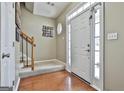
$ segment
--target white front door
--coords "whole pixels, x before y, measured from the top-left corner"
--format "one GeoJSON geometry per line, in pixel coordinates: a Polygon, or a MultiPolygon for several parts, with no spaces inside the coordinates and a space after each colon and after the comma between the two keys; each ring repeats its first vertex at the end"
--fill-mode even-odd
{"type": "Polygon", "coordinates": [[[91,69],[90,56],[90,27],[89,22],[90,10],[88,10],[84,12],[78,16],[72,19],[70,24],[71,26],[71,71],[88,82],[90,83],[91,81],[91,71],[90,67],[91,69]]]}
{"type": "Polygon", "coordinates": [[[1,57],[0,58],[0,87],[12,87],[15,80],[15,49],[14,45],[15,37],[15,12],[14,3],[6,2],[8,3],[1,2],[3,3],[0,3],[0,30],[1,30],[0,33],[0,40],[1,38],[0,45],[0,51],[1,49],[0,53],[1,57]]]}

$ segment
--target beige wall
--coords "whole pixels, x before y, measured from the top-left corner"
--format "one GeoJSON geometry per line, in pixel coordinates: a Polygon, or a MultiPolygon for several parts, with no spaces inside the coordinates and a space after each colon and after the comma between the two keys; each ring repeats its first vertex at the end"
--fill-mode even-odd
{"type": "Polygon", "coordinates": [[[26,10],[27,8],[30,12],[34,13],[33,12],[34,3],[32,2],[26,2],[25,4],[26,10]]]}
{"type": "Polygon", "coordinates": [[[59,59],[61,61],[66,62],[66,14],[78,4],[79,3],[71,3],[67,8],[66,10],[62,12],[58,18],[56,20],[57,23],[60,23],[58,22],[62,23],[63,27],[63,31],[62,34],[58,35],[57,36],[57,44],[56,42],[57,46],[57,59],[59,59]]]}
{"type": "Polygon", "coordinates": [[[34,36],[36,44],[35,53],[35,60],[39,61],[44,60],[56,59],[56,38],[50,38],[42,37],[42,25],[52,26],[55,27],[56,23],[55,25],[55,20],[53,19],[48,18],[40,16],[33,15],[33,14],[26,10],[27,9],[22,8],[22,19],[21,17],[22,25],[22,29],[25,33],[26,31],[30,36],[34,36]]]}
{"type": "Polygon", "coordinates": [[[106,38],[105,38],[105,88],[108,90],[124,90],[124,3],[106,3],[105,8],[105,33],[106,38]],[[109,41],[106,39],[107,38],[107,33],[109,33],[110,32],[117,32],[119,36],[118,40],[113,40],[109,41]]]}

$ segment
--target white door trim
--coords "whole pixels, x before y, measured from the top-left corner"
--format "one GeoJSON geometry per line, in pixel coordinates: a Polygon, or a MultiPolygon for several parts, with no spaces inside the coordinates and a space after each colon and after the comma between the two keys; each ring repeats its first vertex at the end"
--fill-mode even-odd
{"type": "Polygon", "coordinates": [[[1,59],[0,67],[1,65],[0,70],[1,68],[0,72],[1,70],[0,77],[1,81],[0,83],[0,87],[10,87],[10,88],[15,86],[14,81],[15,83],[15,48],[13,44],[15,40],[15,22],[14,24],[15,20],[15,8],[14,3],[10,2],[1,2],[0,5],[1,9],[0,7],[0,16],[1,14],[0,20],[1,20],[0,24],[1,34],[0,32],[1,41],[0,39],[1,43],[0,41],[1,56],[0,61],[1,59]]]}
{"type": "MultiPolygon", "coordinates": [[[[100,26],[101,24],[100,33],[100,68],[101,66],[100,71],[101,75],[100,75],[102,79],[101,80],[101,87],[100,89],[97,85],[96,86],[94,82],[98,80],[94,78],[94,74],[93,73],[94,73],[94,69],[92,68],[92,84],[91,85],[97,89],[100,90],[104,90],[104,75],[105,77],[104,72],[104,58],[105,60],[104,56],[105,58],[104,53],[105,55],[104,50],[104,44],[105,46],[104,42],[105,40],[104,39],[105,35],[104,32],[105,34],[104,27],[104,3],[101,3],[101,16],[100,20],[101,18],[100,26]]],[[[94,60],[92,55],[92,63],[93,61],[92,67],[95,67],[94,66],[94,60]]],[[[93,49],[91,54],[91,55],[95,53],[93,51],[94,51],[93,49]]],[[[94,46],[92,43],[92,50],[94,46]]],[[[93,36],[92,39],[90,40],[93,40],[93,36]]],[[[93,32],[94,32],[94,31],[93,30],[93,32]]]]}

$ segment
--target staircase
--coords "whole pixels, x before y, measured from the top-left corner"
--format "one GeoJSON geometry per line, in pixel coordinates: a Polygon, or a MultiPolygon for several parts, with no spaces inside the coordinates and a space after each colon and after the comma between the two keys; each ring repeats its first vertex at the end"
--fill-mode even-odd
{"type": "Polygon", "coordinates": [[[36,46],[36,44],[34,44],[34,37],[31,37],[24,32],[20,32],[20,36],[21,36],[21,58],[20,58],[20,63],[23,63],[23,68],[31,68],[34,71],[34,48],[36,46]],[[29,46],[31,46],[31,54],[29,54],[29,46]],[[31,57],[28,56],[31,55],[31,57]],[[24,51],[24,49],[26,50],[24,51]],[[24,44],[24,43],[26,43],[24,44]],[[24,42],[25,41],[25,42],[24,42]],[[24,53],[25,52],[25,53],[24,53]]]}
{"type": "Polygon", "coordinates": [[[42,62],[43,61],[38,62],[34,61],[34,48],[36,45],[34,43],[34,39],[35,38],[31,37],[24,32],[22,32],[20,33],[21,39],[21,44],[20,42],[21,47],[21,51],[19,57],[20,55],[20,61],[18,67],[19,65],[19,77],[21,78],[30,77],[28,76],[33,76],[41,74],[53,72],[58,71],[64,70],[65,69],[65,65],[60,62],[59,62],[56,60],[55,59],[50,61],[46,61],[42,62]],[[29,52],[30,47],[31,45],[31,52],[29,52]]]}

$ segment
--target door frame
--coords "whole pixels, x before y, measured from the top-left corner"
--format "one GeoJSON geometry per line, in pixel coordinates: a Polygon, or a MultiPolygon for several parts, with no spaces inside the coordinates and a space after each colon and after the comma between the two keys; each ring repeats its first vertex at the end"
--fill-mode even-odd
{"type": "MultiPolygon", "coordinates": [[[[105,64],[105,52],[104,54],[105,50],[105,31],[104,27],[105,29],[104,24],[105,23],[104,20],[105,15],[104,17],[105,11],[104,13],[105,10],[104,5],[105,7],[104,2],[97,2],[93,4],[89,7],[84,10],[80,13],[75,16],[75,17],[79,15],[83,12],[87,10],[88,9],[93,9],[91,8],[95,6],[100,3],[101,3],[101,11],[102,9],[101,15],[102,13],[101,19],[102,23],[101,21],[101,31],[102,37],[101,35],[102,39],[101,37],[102,40],[100,41],[102,46],[101,48],[100,46],[100,50],[102,50],[100,54],[101,61],[100,59],[102,66],[101,65],[102,69],[102,89],[100,89],[96,86],[93,84],[93,73],[92,69],[93,71],[93,66],[95,65],[91,64],[91,84],[90,85],[96,89],[99,90],[103,90],[106,88],[104,87],[105,83],[104,85],[105,79],[104,81],[105,77],[105,72],[104,74],[105,70],[104,72],[105,64]]],[[[84,4],[86,3],[78,3],[70,12],[66,14],[66,70],[71,73],[71,61],[69,64],[69,59],[70,61],[68,54],[69,56],[69,30],[68,25],[70,24],[70,20],[68,20],[68,17],[80,7],[84,4]]],[[[91,56],[91,60],[92,60],[92,56],[91,56]]],[[[90,54],[92,55],[93,53],[90,54]]],[[[92,37],[91,38],[92,40],[92,37]]]]}
{"type": "MultiPolygon", "coordinates": [[[[15,17],[12,16],[15,16],[15,6],[13,2],[1,2],[0,5],[0,13],[1,17],[0,18],[1,22],[0,23],[0,27],[2,26],[0,34],[0,38],[1,38],[0,40],[0,50],[1,48],[0,56],[1,56],[0,62],[4,61],[2,59],[1,61],[2,57],[2,53],[5,51],[2,51],[3,46],[1,46],[2,40],[3,42],[6,40],[3,40],[3,36],[2,38],[1,36],[3,34],[1,34],[4,28],[3,25],[7,26],[4,24],[4,20],[5,21],[3,17],[5,17],[3,13],[4,11],[4,7],[9,4],[9,7],[6,9],[10,9],[11,6],[11,10],[6,11],[9,13],[11,13],[8,11],[11,11],[12,15],[10,16],[14,18],[12,19],[10,18],[13,23],[11,26],[12,30],[11,28],[12,32],[11,37],[11,42],[8,44],[6,45],[9,45],[11,48],[9,52],[10,53],[10,57],[9,58],[11,59],[9,63],[7,62],[9,64],[8,69],[8,71],[7,71],[11,77],[9,77],[8,84],[9,85],[2,85],[5,83],[1,82],[2,80],[2,75],[4,75],[0,72],[0,89],[1,87],[5,87],[5,89],[7,89],[12,90],[15,86],[15,48],[14,44],[15,40],[15,22],[14,24],[15,20],[15,17]],[[9,73],[10,70],[12,73],[9,73]]],[[[1,68],[2,64],[1,62],[0,65],[0,71],[1,71],[4,69],[1,68]]],[[[6,36],[5,38],[7,38],[6,36]]]]}

